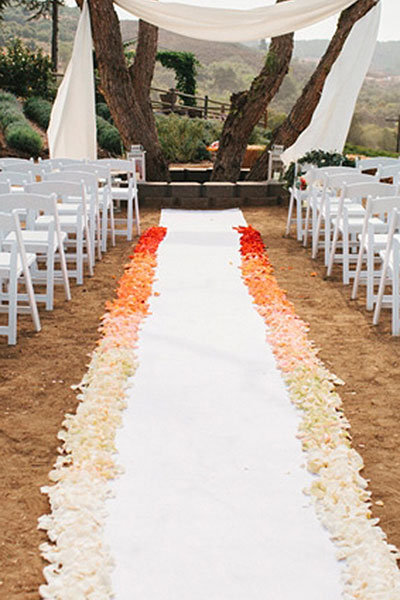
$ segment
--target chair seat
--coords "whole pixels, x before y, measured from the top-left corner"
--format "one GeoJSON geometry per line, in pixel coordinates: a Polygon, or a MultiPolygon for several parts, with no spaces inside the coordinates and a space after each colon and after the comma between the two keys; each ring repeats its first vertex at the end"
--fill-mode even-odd
{"type": "MultiPolygon", "coordinates": [[[[373,239],[373,247],[377,249],[385,248],[387,243],[388,235],[385,233],[377,233],[379,234],[374,234],[373,239]]],[[[368,237],[366,237],[365,244],[364,243],[365,248],[369,248],[369,244],[368,237]]],[[[362,234],[358,235],[358,238],[361,242],[361,235],[362,234]]]]}
{"type": "MultiPolygon", "coordinates": [[[[46,252],[48,245],[48,232],[44,230],[24,230],[21,232],[23,241],[25,248],[28,252],[46,252]]],[[[5,239],[3,244],[6,248],[9,242],[17,240],[14,232],[10,232],[5,239]]],[[[54,248],[57,249],[58,245],[57,236],[55,231],[54,233],[54,248]]],[[[67,235],[65,232],[61,232],[61,236],[62,242],[66,241],[67,235]]]]}
{"type": "MultiPolygon", "coordinates": [[[[59,215],[60,228],[63,231],[72,233],[77,231],[78,222],[78,218],[75,214],[66,215],[59,215]]],[[[35,224],[37,228],[41,230],[47,228],[49,224],[52,220],[52,217],[43,215],[36,219],[35,224]]],[[[81,228],[83,231],[84,227],[83,219],[81,219],[81,228]]]]}
{"type": "MultiPolygon", "coordinates": [[[[360,233],[363,228],[364,219],[361,217],[351,216],[348,221],[348,228],[349,232],[354,233],[360,233]]],[[[387,225],[377,218],[374,218],[370,221],[379,229],[387,230],[387,225]]],[[[339,225],[340,231],[343,231],[343,224],[342,221],[339,225]]],[[[331,220],[336,225],[337,220],[337,217],[331,220]]]]}
{"type": "Polygon", "coordinates": [[[128,200],[132,195],[131,190],[127,187],[114,187],[114,185],[111,189],[112,197],[113,199],[124,200],[128,200]]]}
{"type": "MultiPolygon", "coordinates": [[[[11,256],[10,252],[0,252],[0,276],[6,276],[10,272],[11,256]]],[[[26,253],[26,255],[28,266],[30,266],[34,263],[36,259],[36,255],[32,253],[26,253]]],[[[22,273],[22,260],[19,254],[17,257],[17,276],[19,277],[22,273]]]]}

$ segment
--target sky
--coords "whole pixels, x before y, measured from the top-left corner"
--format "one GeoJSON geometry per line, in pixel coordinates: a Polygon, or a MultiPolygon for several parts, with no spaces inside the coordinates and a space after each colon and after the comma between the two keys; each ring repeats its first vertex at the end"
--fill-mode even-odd
{"type": "MultiPolygon", "coordinates": [[[[378,39],[382,41],[395,40],[400,40],[400,0],[381,0],[382,4],[382,19],[378,39]]],[[[248,9],[259,6],[264,6],[270,4],[274,4],[274,0],[175,0],[175,2],[196,5],[238,9],[248,9]]],[[[332,18],[297,32],[296,33],[296,39],[328,39],[333,35],[337,18],[332,18]]],[[[121,19],[133,18],[130,14],[118,8],[118,12],[121,19]]]]}

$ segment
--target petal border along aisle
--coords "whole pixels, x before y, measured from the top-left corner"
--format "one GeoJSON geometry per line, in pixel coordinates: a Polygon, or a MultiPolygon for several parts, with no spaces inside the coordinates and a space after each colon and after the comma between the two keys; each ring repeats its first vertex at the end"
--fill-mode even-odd
{"type": "Polygon", "coordinates": [[[81,392],[78,398],[80,402],[75,415],[66,415],[59,437],[63,442],[61,453],[50,476],[55,485],[42,488],[42,492],[48,495],[52,513],[39,518],[39,528],[46,530],[51,543],[41,545],[42,555],[50,564],[43,569],[47,584],[40,587],[40,597],[53,600],[77,600],[83,598],[107,599],[112,597],[110,574],[113,563],[103,539],[103,530],[106,514],[104,505],[109,493],[108,481],[121,473],[116,461],[114,441],[117,429],[122,424],[121,414],[126,405],[125,391],[129,377],[133,376],[137,367],[135,348],[137,343],[140,324],[149,312],[149,301],[155,276],[157,248],[166,235],[166,227],[152,227],[143,234],[136,246],[118,286],[116,299],[106,305],[107,311],[103,317],[100,329],[102,337],[90,363],[88,372],[78,388],[81,392]]]}
{"type": "MultiPolygon", "coordinates": [[[[119,282],[116,299],[108,304],[100,329],[102,337],[90,363],[88,372],[79,386],[79,404],[75,415],[66,415],[59,437],[63,442],[60,454],[50,475],[53,485],[41,489],[49,498],[52,513],[39,518],[39,527],[47,531],[50,542],[41,545],[42,555],[50,564],[43,569],[47,584],[40,587],[40,597],[53,600],[76,600],[80,597],[107,600],[113,597],[111,586],[112,557],[104,542],[105,503],[110,494],[109,481],[122,473],[116,458],[115,435],[122,422],[122,412],[126,406],[126,392],[129,377],[133,376],[137,368],[136,349],[140,325],[149,312],[149,301],[156,275],[157,250],[166,233],[166,227],[153,227],[142,235],[119,282]]],[[[259,232],[249,226],[235,228],[240,236],[241,274],[257,310],[267,324],[267,341],[272,347],[292,402],[302,412],[299,434],[306,457],[308,469],[315,477],[307,493],[313,498],[318,516],[338,547],[338,557],[344,560],[344,598],[348,600],[400,600],[400,574],[396,564],[399,554],[395,547],[387,544],[385,535],[371,514],[370,492],[360,473],[363,466],[362,458],[351,446],[348,423],[341,409],[341,400],[334,387],[341,382],[326,369],[317,356],[317,350],[308,338],[308,327],[295,313],[294,308],[277,282],[259,232]]]]}
{"type": "Polygon", "coordinates": [[[398,600],[400,596],[400,574],[396,562],[400,555],[394,546],[387,544],[385,533],[377,525],[378,519],[372,519],[370,497],[366,480],[359,474],[364,465],[361,456],[352,448],[348,431],[350,426],[341,409],[342,403],[334,385],[341,382],[327,370],[317,356],[318,351],[307,337],[308,326],[297,316],[293,305],[287,298],[273,274],[274,270],[269,261],[260,233],[251,227],[237,227],[241,237],[242,275],[258,311],[267,324],[267,339],[273,349],[277,362],[289,391],[291,401],[302,411],[302,419],[299,431],[299,437],[307,457],[307,467],[316,477],[309,490],[304,490],[314,499],[317,515],[339,548],[338,557],[345,560],[344,566],[345,588],[343,598],[351,600],[398,600]]]}

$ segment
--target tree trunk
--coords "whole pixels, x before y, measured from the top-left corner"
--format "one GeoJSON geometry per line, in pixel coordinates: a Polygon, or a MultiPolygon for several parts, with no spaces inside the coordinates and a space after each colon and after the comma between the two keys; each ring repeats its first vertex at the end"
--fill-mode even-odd
{"type": "Polygon", "coordinates": [[[59,7],[58,0],[52,0],[52,27],[51,50],[51,58],[52,70],[56,73],[58,69],[58,42],[59,20],[59,7]]]}
{"type": "MultiPolygon", "coordinates": [[[[121,135],[125,148],[129,148],[130,144],[142,144],[147,152],[147,173],[149,179],[155,181],[159,180],[170,181],[169,171],[160,146],[154,122],[154,118],[150,118],[142,109],[144,93],[141,101],[141,94],[137,94],[138,84],[134,86],[129,70],[126,64],[121,34],[118,19],[114,9],[112,0],[89,0],[90,8],[92,32],[102,89],[114,121],[121,135]]],[[[153,71],[146,74],[151,79],[153,71]]]]}
{"type": "MultiPolygon", "coordinates": [[[[255,126],[264,114],[268,105],[278,91],[288,70],[293,51],[293,33],[280,36],[272,39],[263,69],[253,81],[249,90],[232,95],[230,111],[225,123],[219,142],[219,147],[212,175],[212,181],[227,181],[236,182],[240,175],[241,167],[249,138],[255,126]]],[[[277,0],[278,3],[285,0],[277,0]]]]}
{"type": "Polygon", "coordinates": [[[273,144],[279,144],[287,148],[294,144],[300,135],[309,125],[315,110],[318,105],[326,79],[332,67],[339,55],[355,23],[369,12],[376,4],[378,0],[359,0],[341,13],[335,33],[325,53],[288,116],[285,120],[274,132],[270,143],[266,150],[261,156],[251,170],[248,176],[248,180],[266,180],[268,171],[268,152],[273,144]]]}

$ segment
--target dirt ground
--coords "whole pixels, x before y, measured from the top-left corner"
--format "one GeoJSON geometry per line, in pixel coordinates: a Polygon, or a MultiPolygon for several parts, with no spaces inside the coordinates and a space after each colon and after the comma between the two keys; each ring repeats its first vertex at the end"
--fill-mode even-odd
{"type": "MultiPolygon", "coordinates": [[[[39,555],[38,547],[45,535],[37,530],[37,518],[48,510],[46,498],[40,494],[40,486],[47,484],[47,476],[57,455],[57,435],[65,413],[75,411],[76,398],[70,387],[81,379],[98,336],[97,328],[106,300],[112,298],[116,283],[130,250],[130,244],[120,238],[117,247],[111,250],[96,267],[95,276],[79,287],[73,286],[73,299],[69,304],[64,301],[61,292],[57,293],[55,311],[47,313],[41,309],[42,331],[38,334],[33,333],[28,316],[20,317],[18,345],[8,348],[4,337],[0,337],[0,413],[0,600],[39,600],[38,587],[42,581],[43,563],[39,555]]],[[[351,423],[354,446],[362,455],[366,465],[365,474],[373,491],[374,513],[380,518],[390,541],[400,547],[400,462],[398,417],[400,405],[398,393],[400,377],[400,341],[391,337],[389,316],[384,312],[382,322],[377,328],[372,327],[370,314],[365,311],[363,297],[354,302],[349,300],[349,290],[342,287],[337,271],[331,281],[324,281],[324,271],[321,261],[311,261],[309,252],[301,248],[295,240],[282,238],[287,209],[280,207],[248,209],[244,210],[247,221],[261,231],[281,285],[286,289],[300,316],[310,324],[312,338],[321,349],[322,360],[347,383],[340,391],[344,404],[345,412],[351,423]]],[[[158,224],[158,211],[142,211],[143,228],[158,224]]]]}

